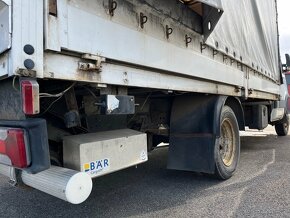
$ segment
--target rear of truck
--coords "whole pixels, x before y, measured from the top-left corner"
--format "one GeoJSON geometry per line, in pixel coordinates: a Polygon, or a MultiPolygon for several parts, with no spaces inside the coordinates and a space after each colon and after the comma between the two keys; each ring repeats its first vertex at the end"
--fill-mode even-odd
{"type": "Polygon", "coordinates": [[[148,158],[148,152],[154,150],[160,142],[169,143],[168,168],[213,174],[222,179],[228,179],[233,175],[238,163],[240,146],[239,131],[247,127],[263,130],[268,124],[276,125],[280,136],[288,133],[285,105],[286,93],[281,92],[283,85],[279,60],[276,4],[273,0],[261,1],[245,0],[233,3],[223,0],[199,0],[195,1],[159,0],[103,0],[99,1],[63,0],[0,0],[0,173],[10,177],[12,183],[25,184],[72,203],[81,203],[89,196],[92,186],[91,179],[146,162],[148,158]]]}

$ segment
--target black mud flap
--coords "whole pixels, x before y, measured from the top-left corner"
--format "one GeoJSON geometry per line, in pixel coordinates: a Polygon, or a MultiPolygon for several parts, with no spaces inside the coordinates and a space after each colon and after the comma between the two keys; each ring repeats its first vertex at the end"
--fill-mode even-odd
{"type": "Polygon", "coordinates": [[[4,120],[0,120],[0,127],[5,127],[20,128],[25,129],[28,134],[28,139],[30,148],[31,156],[31,164],[28,168],[24,169],[26,172],[34,174],[50,168],[50,159],[48,139],[46,121],[43,119],[29,119],[25,120],[9,121],[4,120]]]}
{"type": "Polygon", "coordinates": [[[222,108],[227,98],[226,96],[204,95],[196,95],[192,96],[180,96],[176,97],[173,103],[171,115],[169,151],[169,155],[167,168],[169,169],[201,172],[213,174],[215,171],[214,150],[216,139],[220,134],[220,116],[222,108]]]}

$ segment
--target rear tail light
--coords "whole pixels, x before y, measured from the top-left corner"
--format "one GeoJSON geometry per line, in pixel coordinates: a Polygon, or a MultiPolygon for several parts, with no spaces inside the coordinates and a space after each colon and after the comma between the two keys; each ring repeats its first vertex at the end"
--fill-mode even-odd
{"type": "MultiPolygon", "coordinates": [[[[12,167],[21,168],[26,168],[30,165],[29,154],[26,144],[26,138],[24,130],[20,129],[19,129],[0,128],[0,154],[5,156],[8,157],[11,162],[12,163],[3,163],[6,164],[14,166],[12,167]]],[[[0,157],[0,161],[1,163],[1,159],[0,157]]]]}
{"type": "Polygon", "coordinates": [[[23,112],[28,115],[32,115],[40,113],[39,112],[39,86],[37,82],[38,81],[26,80],[22,80],[21,83],[22,100],[23,106],[23,112]]]}

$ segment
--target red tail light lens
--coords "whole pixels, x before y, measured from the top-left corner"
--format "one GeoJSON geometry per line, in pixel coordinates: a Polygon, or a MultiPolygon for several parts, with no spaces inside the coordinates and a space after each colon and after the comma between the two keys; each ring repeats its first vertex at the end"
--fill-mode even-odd
{"type": "Polygon", "coordinates": [[[19,129],[8,129],[2,128],[4,129],[0,129],[0,154],[7,156],[11,161],[11,165],[17,168],[27,168],[29,164],[29,161],[26,148],[25,138],[25,134],[23,130],[19,129]]]}
{"type": "Polygon", "coordinates": [[[5,142],[1,140],[0,141],[0,154],[5,154],[6,152],[5,142]]]}
{"type": "Polygon", "coordinates": [[[37,82],[35,81],[28,80],[24,80],[22,81],[21,82],[22,99],[23,107],[23,112],[28,115],[32,115],[40,113],[39,112],[39,86],[37,82]]]}

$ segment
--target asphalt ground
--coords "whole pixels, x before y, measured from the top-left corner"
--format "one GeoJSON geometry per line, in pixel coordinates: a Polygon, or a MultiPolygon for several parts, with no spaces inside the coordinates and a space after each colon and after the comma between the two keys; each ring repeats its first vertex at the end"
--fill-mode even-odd
{"type": "Polygon", "coordinates": [[[10,186],[5,177],[0,176],[0,217],[290,217],[290,135],[283,137],[277,137],[274,130],[270,127],[263,131],[249,131],[241,133],[241,157],[237,172],[231,179],[223,182],[199,174],[166,170],[168,148],[159,148],[150,154],[148,162],[135,168],[131,168],[109,175],[94,180],[94,186],[92,194],[86,202],[80,205],[73,205],[57,199],[39,191],[28,188],[22,189],[10,186]]]}

